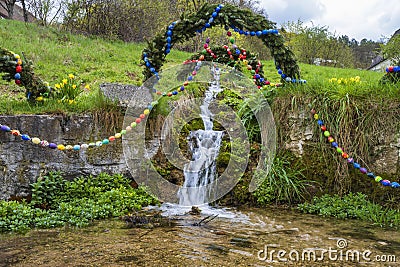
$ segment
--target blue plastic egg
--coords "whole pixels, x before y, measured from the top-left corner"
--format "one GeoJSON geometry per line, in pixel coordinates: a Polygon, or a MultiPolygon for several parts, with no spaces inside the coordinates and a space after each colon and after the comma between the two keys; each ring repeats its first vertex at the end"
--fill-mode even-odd
{"type": "Polygon", "coordinates": [[[400,188],[400,184],[396,182],[392,182],[391,185],[392,188],[400,188]]]}
{"type": "Polygon", "coordinates": [[[29,139],[31,138],[27,135],[25,134],[21,136],[22,140],[27,141],[31,140],[29,139]]]}
{"type": "Polygon", "coordinates": [[[57,144],[53,143],[50,143],[49,146],[49,148],[54,149],[56,149],[57,148],[57,144]]]}
{"type": "Polygon", "coordinates": [[[8,126],[4,125],[2,125],[0,129],[3,131],[8,132],[12,131],[11,130],[8,126]]]}
{"type": "Polygon", "coordinates": [[[359,164],[355,162],[354,161],[353,166],[354,168],[359,169],[360,169],[361,165],[360,167],[360,164],[359,164]]]}

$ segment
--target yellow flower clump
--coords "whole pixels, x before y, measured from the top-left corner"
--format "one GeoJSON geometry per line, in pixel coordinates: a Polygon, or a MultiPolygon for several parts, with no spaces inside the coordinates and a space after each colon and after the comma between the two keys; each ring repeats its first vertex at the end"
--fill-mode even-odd
{"type": "Polygon", "coordinates": [[[329,79],[330,84],[331,83],[343,85],[354,84],[360,84],[361,82],[361,80],[359,76],[354,76],[356,77],[344,78],[334,78],[336,77],[329,79]]]}

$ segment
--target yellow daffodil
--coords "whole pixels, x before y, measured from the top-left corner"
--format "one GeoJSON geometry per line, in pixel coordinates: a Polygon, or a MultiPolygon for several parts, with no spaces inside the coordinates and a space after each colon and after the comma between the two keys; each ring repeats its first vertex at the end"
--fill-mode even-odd
{"type": "Polygon", "coordinates": [[[67,84],[68,82],[68,80],[66,79],[64,79],[62,80],[63,84],[67,84]]]}
{"type": "Polygon", "coordinates": [[[71,79],[74,79],[76,77],[72,74],[70,74],[67,76],[71,79]]]}
{"type": "Polygon", "coordinates": [[[329,79],[329,82],[332,83],[343,84],[347,85],[348,84],[352,84],[361,83],[359,75],[354,77],[346,78],[333,78],[329,79]]]}
{"type": "Polygon", "coordinates": [[[75,101],[73,100],[69,100],[68,102],[71,106],[72,103],[73,105],[75,101]]]}
{"type": "Polygon", "coordinates": [[[73,89],[76,89],[77,86],[74,84],[72,86],[73,89]]]}
{"type": "Polygon", "coordinates": [[[86,84],[84,88],[88,90],[90,90],[90,85],[88,84],[86,84]]]}
{"type": "Polygon", "coordinates": [[[60,89],[60,84],[55,84],[55,88],[60,89]]]}

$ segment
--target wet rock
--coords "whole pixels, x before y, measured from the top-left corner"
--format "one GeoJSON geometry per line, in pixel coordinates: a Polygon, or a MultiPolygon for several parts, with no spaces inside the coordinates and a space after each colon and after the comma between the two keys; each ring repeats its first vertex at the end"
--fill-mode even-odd
{"type": "Polygon", "coordinates": [[[189,214],[194,215],[200,215],[201,211],[201,209],[195,206],[192,206],[191,211],[190,209],[189,214]]]}

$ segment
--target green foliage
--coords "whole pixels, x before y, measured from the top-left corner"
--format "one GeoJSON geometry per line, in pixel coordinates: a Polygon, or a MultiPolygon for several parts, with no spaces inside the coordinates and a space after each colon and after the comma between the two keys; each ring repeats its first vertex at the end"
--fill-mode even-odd
{"type": "Polygon", "coordinates": [[[367,198],[367,196],[361,193],[350,193],[342,197],[335,195],[332,196],[327,194],[320,197],[315,197],[311,203],[304,203],[298,205],[299,210],[305,213],[316,214],[329,217],[335,217],[341,219],[358,219],[368,221],[381,226],[398,227],[400,226],[400,210],[385,208],[383,206],[370,202],[367,198]]]}
{"type": "Polygon", "coordinates": [[[266,205],[273,202],[280,203],[295,203],[304,200],[307,187],[313,182],[305,179],[301,169],[297,166],[294,166],[287,156],[275,157],[270,170],[267,175],[265,172],[259,172],[255,174],[258,180],[262,182],[253,194],[256,198],[257,203],[261,205],[266,205]]]}
{"type": "Polygon", "coordinates": [[[50,172],[49,174],[43,177],[39,177],[35,183],[31,184],[32,190],[32,197],[31,204],[39,207],[48,209],[55,205],[59,201],[62,194],[65,188],[67,181],[63,178],[61,174],[56,172],[50,172]]]}
{"type": "Polygon", "coordinates": [[[146,189],[142,187],[135,189],[131,187],[129,179],[121,175],[110,175],[103,173],[95,177],[91,176],[78,178],[72,181],[65,181],[60,173],[52,172],[32,184],[32,199],[31,203],[11,201],[0,201],[0,232],[13,231],[25,231],[32,228],[47,228],[60,227],[66,225],[80,227],[89,225],[94,220],[120,216],[134,210],[139,210],[144,206],[157,204],[157,200],[146,192],[146,189]]]}

